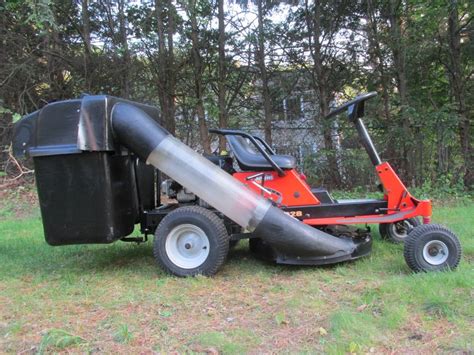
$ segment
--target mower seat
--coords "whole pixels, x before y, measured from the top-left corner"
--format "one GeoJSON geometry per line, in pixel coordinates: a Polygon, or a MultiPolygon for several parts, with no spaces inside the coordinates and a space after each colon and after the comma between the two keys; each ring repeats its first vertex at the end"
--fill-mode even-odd
{"type": "MultiPolygon", "coordinates": [[[[273,168],[263,155],[256,151],[250,145],[244,137],[232,135],[227,135],[226,137],[234,154],[239,166],[243,171],[266,170],[272,170],[273,168]]],[[[271,157],[276,164],[282,169],[293,169],[296,164],[295,158],[287,155],[270,155],[271,157]]]]}

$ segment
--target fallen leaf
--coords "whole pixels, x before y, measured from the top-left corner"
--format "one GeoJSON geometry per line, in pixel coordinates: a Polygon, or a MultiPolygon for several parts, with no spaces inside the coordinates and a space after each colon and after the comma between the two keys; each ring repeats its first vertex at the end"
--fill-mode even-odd
{"type": "Polygon", "coordinates": [[[324,336],[328,334],[327,330],[325,328],[321,327],[319,327],[318,331],[321,336],[324,336]]]}

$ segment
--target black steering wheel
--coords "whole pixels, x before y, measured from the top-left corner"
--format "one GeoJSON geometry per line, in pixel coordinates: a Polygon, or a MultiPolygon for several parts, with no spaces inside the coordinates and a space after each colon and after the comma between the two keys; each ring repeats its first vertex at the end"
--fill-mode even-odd
{"type": "Polygon", "coordinates": [[[345,103],[330,112],[325,118],[329,118],[334,116],[344,111],[344,110],[348,109],[348,116],[351,121],[358,117],[362,117],[363,115],[364,101],[377,96],[377,92],[372,92],[364,94],[358,96],[352,100],[345,103]]]}

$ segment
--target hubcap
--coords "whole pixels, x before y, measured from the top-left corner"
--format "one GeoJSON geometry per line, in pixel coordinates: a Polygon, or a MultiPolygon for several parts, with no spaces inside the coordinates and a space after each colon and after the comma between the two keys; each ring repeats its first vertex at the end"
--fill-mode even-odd
{"type": "Polygon", "coordinates": [[[190,224],[182,224],[172,229],[167,237],[165,245],[166,254],[172,263],[181,268],[188,269],[192,269],[200,266],[205,262],[209,254],[209,241],[204,231],[196,225],[190,224]]]}
{"type": "Polygon", "coordinates": [[[432,240],[425,245],[423,249],[423,256],[426,261],[427,262],[432,265],[439,265],[445,263],[448,258],[449,254],[449,250],[447,246],[444,242],[437,240],[432,240]]]}

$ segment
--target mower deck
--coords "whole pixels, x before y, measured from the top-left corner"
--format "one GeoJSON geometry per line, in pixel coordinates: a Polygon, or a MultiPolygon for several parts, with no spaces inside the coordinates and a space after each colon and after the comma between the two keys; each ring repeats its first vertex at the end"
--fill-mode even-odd
{"type": "Polygon", "coordinates": [[[251,240],[251,251],[259,257],[268,261],[275,262],[278,264],[295,265],[326,265],[338,263],[346,261],[355,260],[370,254],[372,249],[372,238],[369,236],[364,237],[366,238],[353,240],[356,246],[355,250],[350,255],[343,252],[339,252],[329,256],[310,256],[296,257],[280,252],[261,239],[251,240]]]}

